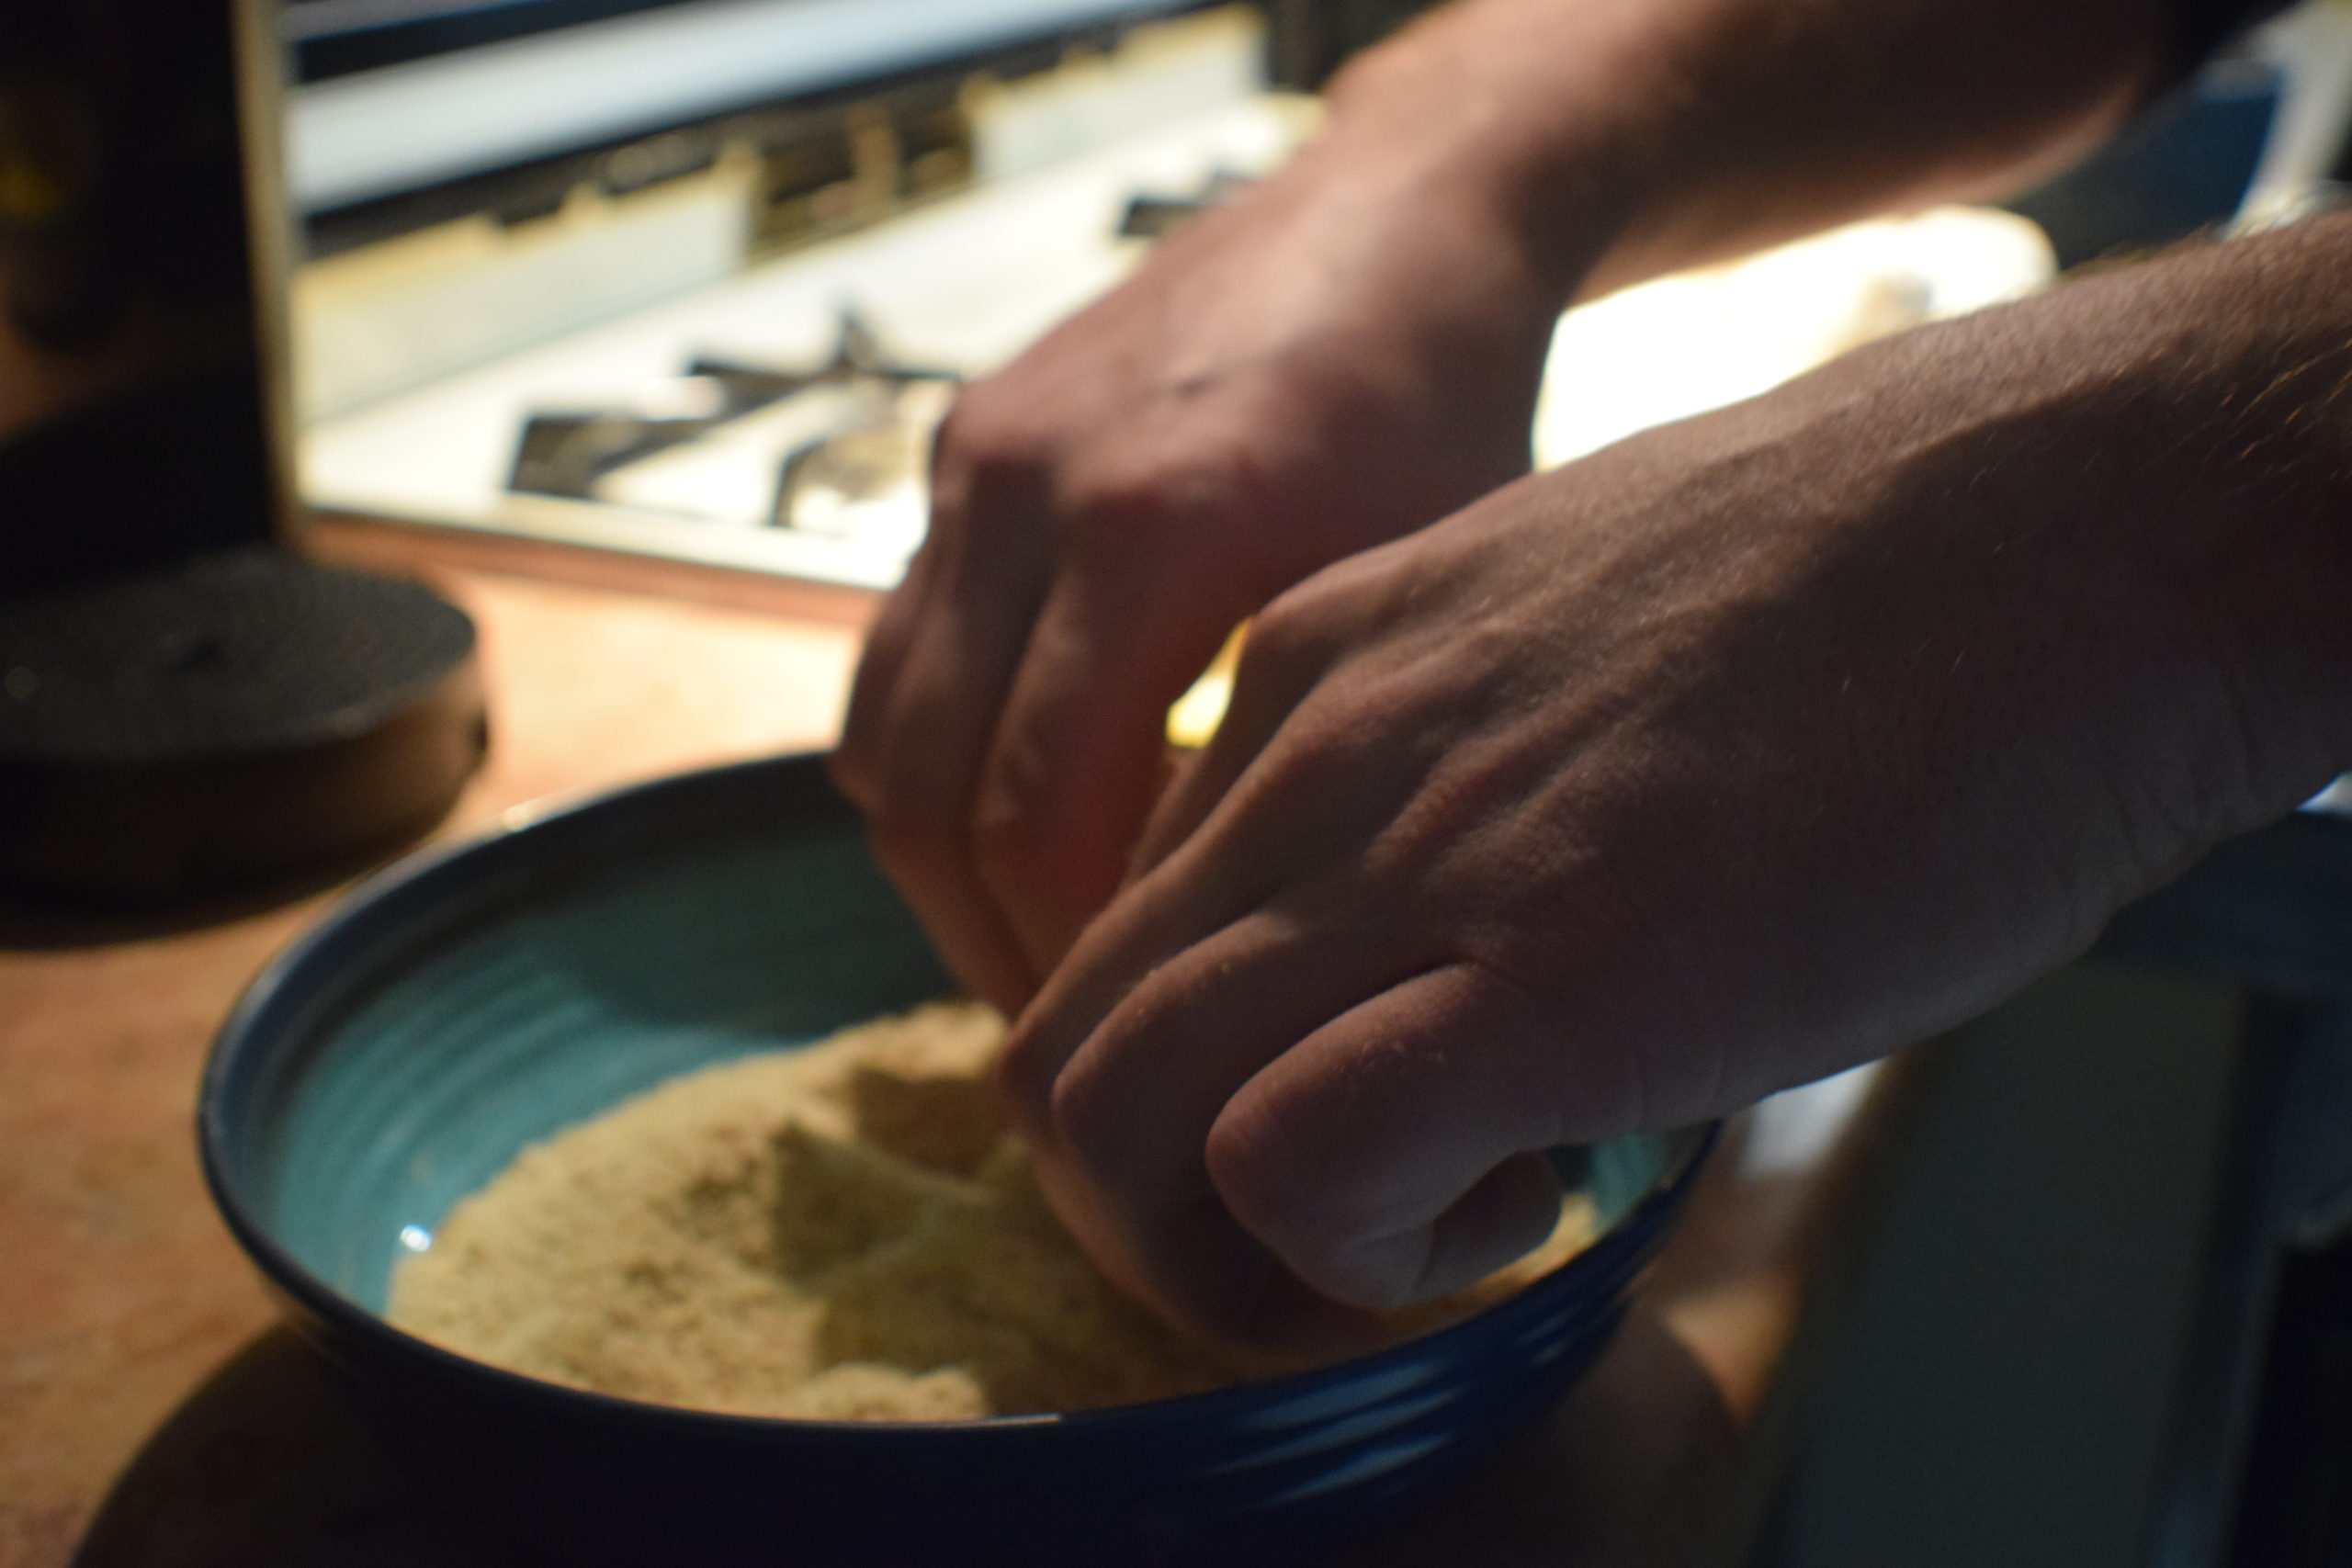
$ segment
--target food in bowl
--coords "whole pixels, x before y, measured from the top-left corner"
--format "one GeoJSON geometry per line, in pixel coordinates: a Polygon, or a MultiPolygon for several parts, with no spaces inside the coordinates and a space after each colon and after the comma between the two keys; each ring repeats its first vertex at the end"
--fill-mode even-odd
{"type": "MultiPolygon", "coordinates": [[[[808,1048],[763,1053],[684,1075],[524,1150],[503,1172],[454,1208],[427,1244],[395,1268],[387,1311],[391,1323],[461,1354],[544,1380],[627,1398],[727,1413],[822,1420],[921,1421],[1082,1410],[1166,1398],[1303,1370],[1296,1359],[1201,1342],[1175,1331],[1114,1289],[1093,1269],[1043,1201],[1024,1150],[1002,1122],[987,1072],[1005,1032],[992,1009],[943,1002],[845,1030],[808,1048]]],[[[1590,1201],[1577,1194],[1544,1246],[1470,1291],[1396,1317],[1397,1338],[1437,1327],[1508,1295],[1587,1243],[1595,1229],[1590,1201]]]]}
{"type": "Polygon", "coordinates": [[[775,1562],[786,1533],[794,1564],[1001,1563],[1026,1568],[1298,1560],[1332,1548],[1468,1471],[1591,1369],[1699,1170],[1711,1134],[1697,1127],[1552,1153],[1566,1186],[1590,1196],[1600,1234],[1561,1266],[1462,1322],[1337,1364],[1180,1398],[987,1419],[842,1422],[739,1415],[595,1393],[446,1350],[383,1319],[392,1268],[520,1154],[684,1074],[814,1042],[948,993],[954,982],[867,846],[862,818],[831,785],[821,756],[770,758],[652,782],[566,809],[533,814],[485,840],[421,857],[380,876],[331,911],[258,977],[225,1024],[205,1077],[198,1121],[206,1171],[227,1224],[288,1305],[335,1381],[408,1468],[498,1517],[527,1558],[575,1566],[775,1562]]]}

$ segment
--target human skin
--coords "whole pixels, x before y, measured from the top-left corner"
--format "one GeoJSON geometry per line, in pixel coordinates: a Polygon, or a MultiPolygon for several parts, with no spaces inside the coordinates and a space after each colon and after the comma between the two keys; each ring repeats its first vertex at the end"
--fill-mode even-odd
{"type": "Polygon", "coordinates": [[[1524,1247],[1553,1206],[1540,1147],[1713,1113],[1958,1021],[2083,946],[2112,910],[2221,839],[2287,810],[2346,760],[2317,715],[2343,687],[2324,587],[2341,581],[2334,397],[2348,313],[2333,299],[2334,224],[2151,266],[1871,349],[1755,402],[1654,433],[1453,511],[1521,466],[1535,363],[1558,303],[1891,204],[1984,190],[2097,136],[2165,73],[2153,7],[1719,0],[1475,0],[1372,57],[1339,85],[1331,134],[1249,199],[1178,237],[1124,289],[961,401],[941,441],[933,537],[885,613],[861,675],[836,773],[872,818],[877,847],[968,986],[1022,1014],[1004,1078],[1050,1198],[1098,1260],[1139,1294],[1210,1333],[1344,1339],[1356,1312],[1439,1294],[1524,1247]],[[1220,737],[1163,797],[1159,716],[1235,620],[1262,605],[1220,737]]]}
{"type": "Polygon", "coordinates": [[[2352,219],[2335,219],[2068,285],[2041,299],[1872,345],[1752,402],[1645,434],[1566,468],[1520,480],[1440,524],[1327,569],[1275,600],[1256,621],[1225,726],[1159,807],[1132,882],[1089,928],[1017,1027],[1005,1079],[1057,1210],[1128,1287],[1204,1330],[1275,1339],[1343,1329],[1316,1300],[1386,1308],[1456,1288],[1532,1243],[1557,1204],[1541,1148],[1705,1118],[1964,1021],[2085,948],[2111,914],[2222,840],[2283,815],[2352,762],[2352,309],[2341,284],[2352,219]]]}
{"type": "Polygon", "coordinates": [[[2147,0],[1469,0],[1367,56],[1331,89],[1328,130],[1273,178],[1167,241],[1126,285],[959,398],[939,435],[929,537],[877,620],[857,680],[834,773],[868,817],[876,847],[967,987],[1013,1012],[1123,879],[1140,825],[1165,779],[1161,716],[1238,623],[1316,569],[1430,523],[1527,470],[1532,409],[1553,321],[1568,301],[1894,204],[1944,198],[2007,184],[2102,133],[2165,70],[2147,0]]]}

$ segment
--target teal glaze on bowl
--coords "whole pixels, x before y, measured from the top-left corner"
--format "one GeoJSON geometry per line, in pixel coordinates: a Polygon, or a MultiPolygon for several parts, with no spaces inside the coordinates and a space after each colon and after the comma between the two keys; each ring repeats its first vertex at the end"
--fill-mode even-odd
{"type": "Polygon", "coordinates": [[[952,982],[859,843],[822,838],[692,850],[637,873],[624,873],[457,935],[359,1003],[336,1028],[334,1045],[282,1089],[261,1190],[260,1220],[299,1263],[362,1306],[382,1311],[392,1262],[435,1230],[453,1203],[492,1179],[523,1148],[679,1075],[753,1053],[808,1044],[843,1026],[951,992],[952,982]]]}
{"type": "Polygon", "coordinates": [[[1607,1230],[1592,1247],[1506,1302],[1441,1333],[1332,1369],[1199,1395],[1098,1412],[893,1427],[788,1421],[680,1410],[585,1393],[469,1361],[389,1327],[379,1317],[391,1266],[523,1148],[678,1074],[763,1050],[801,1046],[846,1025],[948,994],[951,981],[865,848],[860,825],[810,756],[715,769],[627,791],[397,868],[360,889],[259,976],[222,1031],[203,1083],[198,1128],[208,1178],[230,1226],[359,1392],[428,1461],[463,1454],[563,1535],[564,1561],[673,1559],[690,1520],[699,1562],[1023,1562],[1179,1561],[1213,1544],[1220,1560],[1334,1538],[1444,1479],[1548,1403],[1596,1357],[1704,1151],[1705,1131],[1637,1137],[1555,1156],[1564,1176],[1592,1193],[1607,1230]],[[786,1517],[798,1544],[789,1560],[761,1549],[786,1517]]]}

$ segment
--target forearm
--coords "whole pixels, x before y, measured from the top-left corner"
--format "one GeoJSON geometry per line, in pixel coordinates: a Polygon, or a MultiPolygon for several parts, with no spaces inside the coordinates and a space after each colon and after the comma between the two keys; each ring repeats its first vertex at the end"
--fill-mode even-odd
{"type": "Polygon", "coordinates": [[[2049,389],[2046,417],[2027,402],[2007,419],[2009,476],[1992,475],[2005,491],[2040,495],[2040,527],[2072,537],[2042,557],[2054,604],[2084,606],[2064,645],[2089,687],[2114,694],[2112,757],[2153,795],[2139,797],[2143,843],[2161,848],[2169,829],[2176,864],[2284,812],[2352,763],[2352,300],[2343,287],[2352,258],[2352,214],[2254,239],[2206,246],[2070,287],[1987,326],[1973,355],[2049,389]],[[2149,678],[2162,668],[2181,672],[2177,683],[2149,678]]]}
{"type": "Polygon", "coordinates": [[[1505,214],[1560,296],[1592,296],[1660,272],[1714,260],[1874,211],[2008,188],[2104,136],[2169,71],[2163,6],[2147,0],[1461,0],[1361,59],[1334,83],[1324,164],[1353,177],[1408,183],[1505,214]]]}
{"type": "Polygon", "coordinates": [[[1499,490],[1439,523],[1327,567],[1261,610],[1220,730],[1157,806],[1130,883],[1086,929],[1019,1023],[1005,1077],[1056,1208],[1117,1277],[1183,1318],[1226,1331],[1281,1331],[1283,1269],[1336,1301],[1392,1306],[1467,1280],[1557,1216],[1539,1148],[1700,1120],[1963,1022],[2083,949],[2114,913],[2221,840],[2285,813],[2352,760],[2352,305],[2343,288],[2352,215],[2073,282],[2029,301],[1880,341],[1755,400],[1656,429],[1499,490]]]}
{"type": "MultiPolygon", "coordinates": [[[[2042,907],[2076,922],[2052,952],[2090,938],[2113,908],[2169,878],[2214,844],[2280,816],[2352,764],[2352,213],[2260,237],[2204,245],[2059,287],[2038,299],[1871,344],[1755,401],[1646,436],[1559,473],[1559,483],[1659,497],[1712,515],[1713,533],[1672,541],[1674,556],[1715,561],[1740,603],[1815,605],[1742,657],[1783,665],[1819,705],[1754,743],[1802,769],[1851,767],[1899,824],[1921,810],[1921,787],[1951,791],[1943,809],[2010,796],[2008,820],[2033,823],[2046,856],[2079,880],[2042,907]]],[[[1965,860],[1938,874],[1966,886],[1965,860]]]]}

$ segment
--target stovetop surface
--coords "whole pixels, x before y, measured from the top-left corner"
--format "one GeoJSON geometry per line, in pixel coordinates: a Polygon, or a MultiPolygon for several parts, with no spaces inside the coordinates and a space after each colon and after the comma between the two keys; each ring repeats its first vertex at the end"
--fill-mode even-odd
{"type": "MultiPolygon", "coordinates": [[[[465,527],[875,589],[894,583],[923,532],[928,435],[960,378],[986,374],[1124,276],[1174,220],[1279,164],[1309,125],[1296,100],[1262,94],[934,202],[618,319],[312,423],[301,442],[304,499],[322,511],[465,527]]],[[[2030,291],[2050,276],[2048,248],[2029,224],[2002,213],[1948,209],[1853,227],[1728,267],[1659,280],[1568,313],[1556,333],[1534,435],[1539,463],[1562,462],[1641,428],[1749,396],[1879,333],[2030,291]]]]}

